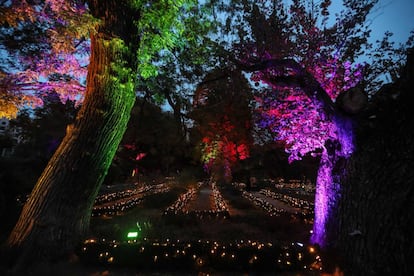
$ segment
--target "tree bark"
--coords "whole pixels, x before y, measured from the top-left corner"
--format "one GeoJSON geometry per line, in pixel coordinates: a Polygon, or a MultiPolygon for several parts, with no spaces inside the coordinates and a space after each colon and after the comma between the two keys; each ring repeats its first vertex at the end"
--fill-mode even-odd
{"type": "MultiPolygon", "coordinates": [[[[136,71],[133,66],[135,62],[125,62],[130,56],[130,49],[123,44],[122,36],[117,36],[109,25],[100,25],[91,36],[91,52],[90,63],[88,68],[87,87],[84,101],[73,126],[68,127],[66,135],[38,180],[7,242],[8,247],[14,251],[18,258],[14,265],[15,269],[19,270],[34,261],[60,258],[73,250],[75,246],[87,232],[89,228],[90,216],[94,200],[108,170],[121,139],[126,129],[132,107],[135,101],[134,80],[136,71]]],[[[91,9],[96,17],[111,16],[112,20],[108,20],[103,24],[115,23],[113,7],[109,4],[117,1],[107,1],[96,9],[97,1],[90,1],[91,9]]]]}
{"type": "MultiPolygon", "coordinates": [[[[311,242],[317,244],[325,250],[329,250],[335,247],[336,243],[339,225],[337,221],[338,212],[337,211],[339,198],[341,197],[341,181],[346,173],[347,161],[354,150],[354,134],[353,119],[343,112],[332,100],[316,79],[299,64],[295,61],[291,59],[271,59],[252,64],[245,64],[235,61],[241,69],[249,72],[272,69],[271,73],[264,75],[262,80],[266,81],[276,87],[281,83],[285,86],[300,87],[304,92],[312,101],[322,116],[333,122],[333,127],[337,135],[326,141],[323,149],[317,178],[315,198],[315,214],[313,230],[311,238],[311,242]],[[284,71],[292,71],[294,74],[285,75],[284,71]]],[[[362,105],[354,112],[360,111],[362,105]]]]}
{"type": "Polygon", "coordinates": [[[347,169],[348,176],[343,183],[342,197],[340,201],[339,218],[340,227],[337,249],[343,260],[345,273],[351,275],[414,275],[414,265],[412,261],[414,256],[414,232],[412,228],[414,224],[414,170],[414,147],[413,138],[414,118],[412,114],[412,88],[414,84],[414,55],[411,55],[411,61],[408,61],[405,72],[400,81],[394,84],[392,89],[399,91],[399,96],[396,100],[391,96],[386,96],[390,91],[382,91],[385,95],[377,95],[373,100],[376,107],[362,118],[358,120],[359,126],[357,130],[357,150],[351,159],[347,169]]]}

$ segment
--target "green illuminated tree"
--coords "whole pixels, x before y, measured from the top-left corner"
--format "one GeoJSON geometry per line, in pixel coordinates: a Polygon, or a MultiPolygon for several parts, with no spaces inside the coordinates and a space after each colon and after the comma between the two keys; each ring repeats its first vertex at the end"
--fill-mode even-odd
{"type": "MultiPolygon", "coordinates": [[[[91,211],[94,200],[109,167],[126,128],[135,99],[135,88],[138,74],[145,78],[150,78],[158,73],[154,61],[161,60],[164,55],[168,55],[168,50],[177,47],[183,47],[186,41],[196,37],[190,29],[186,29],[185,25],[199,26],[195,22],[197,7],[194,1],[173,1],[169,0],[149,1],[132,0],[110,1],[88,0],[85,7],[83,1],[50,1],[13,3],[1,11],[6,13],[5,19],[10,28],[18,28],[20,22],[36,22],[36,12],[42,11],[54,18],[47,27],[51,39],[59,39],[60,44],[53,40],[53,45],[61,50],[74,49],[66,46],[73,42],[71,35],[87,35],[79,25],[77,9],[83,6],[83,15],[88,14],[86,21],[89,28],[90,52],[86,88],[82,105],[73,124],[67,127],[66,135],[37,182],[7,242],[8,247],[14,250],[14,266],[17,270],[24,268],[27,264],[40,259],[44,260],[57,259],[72,251],[75,245],[88,231],[91,211]]],[[[65,89],[60,89],[61,93],[65,94],[65,89]]]]}

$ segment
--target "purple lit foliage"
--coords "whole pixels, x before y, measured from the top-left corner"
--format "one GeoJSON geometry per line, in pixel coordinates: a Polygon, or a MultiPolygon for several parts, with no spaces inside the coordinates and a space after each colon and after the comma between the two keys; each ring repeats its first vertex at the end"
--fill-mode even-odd
{"type": "Polygon", "coordinates": [[[32,46],[6,48],[8,59],[2,60],[8,63],[8,71],[2,71],[0,84],[10,100],[2,108],[9,110],[2,115],[10,118],[14,117],[20,108],[29,105],[33,107],[42,105],[42,98],[45,93],[53,90],[59,94],[60,99],[64,102],[69,99],[80,103],[83,99],[87,66],[89,62],[89,31],[97,22],[88,12],[86,5],[83,1],[47,0],[29,4],[24,1],[11,1],[4,6],[4,17],[0,22],[8,26],[10,32],[28,29],[23,38],[16,37],[16,43],[25,44],[25,40],[36,41],[32,46]]]}
{"type": "MultiPolygon", "coordinates": [[[[326,112],[324,108],[328,103],[315,97],[310,99],[309,94],[305,92],[300,80],[305,76],[303,72],[294,68],[281,68],[270,67],[253,74],[252,80],[261,81],[270,85],[272,89],[263,89],[260,94],[256,96],[258,114],[256,118],[259,126],[274,133],[276,141],[285,141],[285,150],[289,155],[289,163],[300,159],[310,153],[313,157],[320,156],[321,160],[316,184],[314,229],[312,238],[312,242],[325,246],[326,242],[326,226],[339,195],[339,181],[332,170],[339,158],[347,158],[353,153],[353,133],[351,121],[339,114],[331,114],[326,112]],[[326,145],[328,141],[335,141],[340,146],[332,152],[328,152],[326,145]]],[[[362,66],[357,66],[352,69],[350,63],[337,64],[335,59],[330,59],[334,65],[324,64],[319,68],[320,62],[316,62],[312,67],[306,70],[320,86],[321,90],[325,91],[329,98],[334,100],[342,92],[359,82],[362,77],[362,66]]]]}
{"type": "Polygon", "coordinates": [[[336,158],[342,157],[346,158],[349,157],[353,150],[353,134],[351,122],[345,118],[341,118],[337,116],[332,117],[325,114],[320,102],[314,102],[299,88],[289,88],[283,87],[279,89],[266,90],[256,99],[259,104],[259,126],[268,129],[276,135],[275,140],[280,140],[285,142],[285,149],[289,156],[289,162],[299,160],[308,153],[315,157],[320,156],[321,160],[316,184],[315,207],[315,214],[313,234],[311,241],[320,245],[324,246],[326,242],[326,224],[331,215],[332,208],[336,204],[339,194],[337,193],[339,183],[333,181],[334,178],[332,170],[336,161],[328,152],[326,148],[327,141],[337,141],[340,145],[333,154],[336,158]]]}
{"type": "Polygon", "coordinates": [[[324,118],[309,98],[301,91],[297,89],[282,89],[277,92],[273,90],[271,91],[267,90],[262,93],[263,97],[255,99],[260,103],[258,122],[260,127],[265,128],[276,134],[275,140],[284,141],[286,145],[285,149],[289,156],[289,163],[299,159],[310,152],[314,157],[319,153],[325,141],[334,135],[332,123],[324,118]],[[277,93],[277,97],[273,98],[270,94],[277,93]]]}
{"type": "Polygon", "coordinates": [[[329,7],[332,1],[323,1],[319,4],[314,4],[304,0],[295,0],[288,6],[280,2],[261,4],[256,1],[250,3],[252,12],[246,17],[252,31],[252,40],[244,45],[235,45],[240,62],[252,72],[252,81],[269,85],[268,89],[261,89],[256,96],[257,108],[256,121],[258,126],[273,134],[274,140],[284,142],[286,151],[289,155],[289,162],[297,161],[308,154],[321,159],[316,186],[315,205],[315,221],[312,241],[324,246],[326,242],[327,225],[332,218],[332,212],[339,196],[339,172],[336,168],[339,160],[348,158],[353,152],[353,133],[351,121],[344,118],[338,113],[333,103],[341,93],[359,84],[362,79],[365,65],[353,64],[368,46],[365,39],[369,33],[364,25],[373,2],[354,2],[339,14],[335,15],[335,23],[330,25],[329,7]],[[329,142],[338,145],[333,149],[326,148],[329,142]]]}

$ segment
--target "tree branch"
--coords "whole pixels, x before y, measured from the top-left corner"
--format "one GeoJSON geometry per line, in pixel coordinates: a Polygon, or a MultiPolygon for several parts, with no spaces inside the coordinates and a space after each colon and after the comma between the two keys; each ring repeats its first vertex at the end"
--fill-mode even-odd
{"type": "Polygon", "coordinates": [[[291,86],[295,86],[300,87],[313,102],[321,105],[328,116],[332,116],[340,112],[325,90],[321,87],[320,83],[296,61],[292,59],[272,59],[262,60],[248,64],[233,59],[238,68],[243,71],[249,72],[262,71],[272,69],[279,73],[264,80],[278,87],[281,83],[285,83],[291,86]]]}

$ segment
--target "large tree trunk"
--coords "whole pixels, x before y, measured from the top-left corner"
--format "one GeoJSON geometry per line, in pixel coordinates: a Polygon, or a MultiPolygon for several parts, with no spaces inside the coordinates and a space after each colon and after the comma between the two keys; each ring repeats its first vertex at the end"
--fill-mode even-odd
{"type": "Polygon", "coordinates": [[[328,153],[328,149],[323,149],[321,157],[316,181],[315,202],[315,212],[312,236],[311,237],[311,243],[316,244],[323,248],[329,247],[332,231],[328,231],[327,227],[328,225],[332,226],[335,219],[334,213],[340,193],[340,184],[337,180],[333,171],[334,169],[334,165],[338,162],[332,153],[328,153]]]}
{"type": "Polygon", "coordinates": [[[265,72],[262,80],[272,85],[277,86],[282,82],[285,86],[300,87],[304,92],[313,102],[322,116],[332,121],[332,128],[336,132],[336,136],[326,141],[323,149],[317,178],[315,198],[315,214],[313,230],[311,238],[311,242],[317,244],[326,250],[334,247],[336,243],[339,225],[337,221],[337,210],[339,198],[341,197],[341,181],[344,176],[348,160],[354,150],[354,133],[353,118],[346,113],[356,114],[365,107],[365,98],[362,92],[357,89],[345,92],[347,96],[342,100],[340,105],[334,103],[326,92],[321,86],[318,81],[299,64],[295,61],[291,59],[270,59],[254,64],[243,64],[236,61],[242,69],[250,72],[261,70],[265,72]],[[288,67],[294,74],[287,76],[279,72],[284,72],[288,67]],[[271,73],[265,73],[267,69],[271,73]]]}
{"type": "Polygon", "coordinates": [[[414,77],[414,52],[407,64],[406,73],[400,81],[393,85],[379,91],[373,100],[373,107],[366,117],[360,119],[357,134],[357,150],[350,162],[348,169],[349,176],[342,185],[343,191],[340,206],[340,226],[338,252],[343,258],[345,273],[351,275],[414,275],[414,233],[413,229],[414,221],[414,145],[413,140],[414,119],[412,112],[414,77]],[[395,100],[394,95],[400,95],[395,100]]]}
{"type": "MultiPolygon", "coordinates": [[[[125,63],[128,48],[123,44],[124,39],[118,37],[114,39],[113,29],[106,25],[101,25],[91,37],[91,54],[87,80],[87,89],[84,101],[74,124],[68,127],[66,135],[37,182],[7,242],[9,247],[15,250],[18,257],[15,267],[22,267],[32,260],[49,260],[53,258],[59,258],[71,251],[83,235],[88,231],[91,211],[96,195],[107,172],[127,125],[135,97],[133,81],[135,76],[134,62],[130,63],[125,63]]],[[[91,8],[99,18],[111,15],[111,20],[107,20],[104,24],[113,24],[116,11],[109,3],[114,1],[107,1],[99,6],[94,1],[90,1],[91,8]],[[96,4],[100,9],[93,9],[96,4]]],[[[120,3],[111,3],[115,5],[120,3]]]]}

